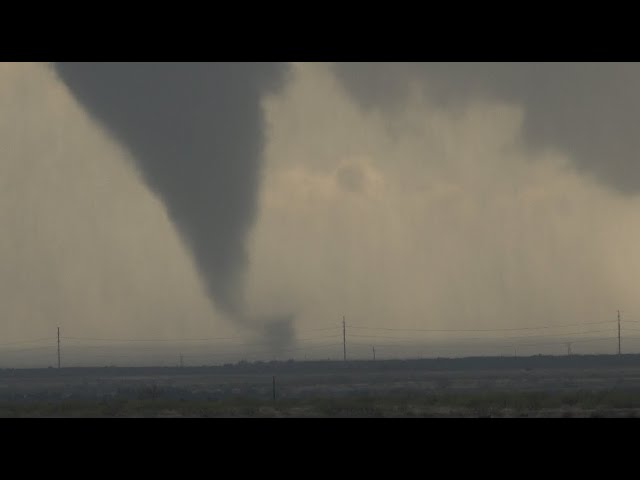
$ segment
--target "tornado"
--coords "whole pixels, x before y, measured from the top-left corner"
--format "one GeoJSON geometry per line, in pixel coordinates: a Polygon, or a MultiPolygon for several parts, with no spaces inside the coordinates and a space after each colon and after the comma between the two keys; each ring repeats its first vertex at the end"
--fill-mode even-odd
{"type": "MultiPolygon", "coordinates": [[[[246,324],[256,323],[247,318],[244,297],[245,278],[248,262],[247,237],[256,217],[264,133],[261,98],[279,87],[287,66],[275,63],[170,63],[110,62],[106,63],[54,63],[53,68],[85,110],[114,138],[129,151],[144,181],[163,202],[170,217],[189,249],[212,302],[234,321],[246,324]]],[[[287,320],[275,320],[267,330],[274,331],[273,324],[292,321],[286,315],[287,320]]]]}

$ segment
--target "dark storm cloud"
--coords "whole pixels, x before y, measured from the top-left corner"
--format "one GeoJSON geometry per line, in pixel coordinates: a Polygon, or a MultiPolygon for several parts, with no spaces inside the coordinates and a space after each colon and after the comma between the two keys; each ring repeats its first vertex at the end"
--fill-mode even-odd
{"type": "Polygon", "coordinates": [[[79,101],[120,141],[130,150],[144,179],[163,201],[172,219],[193,253],[197,266],[207,285],[209,294],[219,308],[237,319],[243,319],[243,277],[247,263],[246,236],[255,218],[263,139],[261,96],[278,85],[283,73],[283,65],[260,63],[57,63],[54,68],[79,101]]]}
{"type": "Polygon", "coordinates": [[[423,83],[431,101],[446,107],[462,105],[470,100],[487,99],[517,103],[524,107],[524,136],[529,146],[535,148],[557,148],[569,155],[579,169],[592,173],[605,183],[623,192],[640,192],[640,163],[637,156],[640,150],[640,93],[637,87],[640,83],[640,65],[635,63],[386,63],[351,63],[335,65],[335,70],[341,79],[361,104],[367,107],[379,106],[384,108],[396,106],[403,100],[409,83],[416,80],[423,83]]]}

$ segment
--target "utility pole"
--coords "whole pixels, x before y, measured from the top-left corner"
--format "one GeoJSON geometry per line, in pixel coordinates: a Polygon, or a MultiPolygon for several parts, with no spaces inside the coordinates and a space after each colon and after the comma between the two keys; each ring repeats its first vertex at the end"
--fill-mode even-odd
{"type": "Polygon", "coordinates": [[[343,317],[343,345],[344,361],[346,362],[347,357],[346,356],[346,320],[344,315],[343,317]]]}
{"type": "Polygon", "coordinates": [[[567,355],[570,356],[571,356],[572,353],[571,348],[571,342],[569,342],[566,344],[567,348],[567,355]]]}
{"type": "Polygon", "coordinates": [[[373,360],[375,361],[376,359],[375,346],[372,346],[373,354],[373,360]]]}
{"type": "Polygon", "coordinates": [[[60,327],[58,327],[57,330],[57,349],[58,363],[58,367],[59,369],[61,365],[60,358],[60,327]]]}
{"type": "Polygon", "coordinates": [[[621,355],[621,321],[620,312],[618,309],[618,355],[621,355]]]}

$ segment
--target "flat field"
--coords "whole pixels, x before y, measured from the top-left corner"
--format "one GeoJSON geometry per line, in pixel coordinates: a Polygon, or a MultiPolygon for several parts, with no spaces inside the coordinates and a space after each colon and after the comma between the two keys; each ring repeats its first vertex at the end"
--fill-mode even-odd
{"type": "Polygon", "coordinates": [[[162,368],[81,368],[0,370],[0,417],[631,417],[640,416],[640,355],[600,356],[540,357],[488,357],[449,359],[328,362],[292,362],[244,363],[214,367],[162,368]]]}

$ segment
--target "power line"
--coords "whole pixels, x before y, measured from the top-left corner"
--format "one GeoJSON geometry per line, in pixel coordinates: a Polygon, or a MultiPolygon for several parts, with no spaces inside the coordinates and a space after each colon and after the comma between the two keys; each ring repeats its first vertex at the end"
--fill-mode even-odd
{"type": "Polygon", "coordinates": [[[349,328],[358,329],[376,330],[397,331],[414,331],[437,332],[489,332],[512,331],[536,330],[543,329],[573,327],[580,327],[586,325],[592,325],[613,323],[616,321],[601,321],[597,322],[587,322],[579,324],[551,325],[532,327],[506,328],[486,329],[430,329],[408,328],[369,327],[361,326],[349,325],[349,328]]]}
{"type": "Polygon", "coordinates": [[[31,340],[17,341],[4,343],[0,344],[0,347],[5,346],[15,345],[22,344],[38,343],[46,341],[50,341],[55,339],[55,337],[48,337],[50,338],[46,338],[31,340]]]}
{"type": "MultiPolygon", "coordinates": [[[[617,337],[601,337],[603,338],[585,339],[580,339],[572,341],[572,343],[587,343],[591,342],[606,341],[613,340],[617,337]]],[[[550,342],[549,343],[545,343],[523,344],[519,344],[519,346],[540,346],[557,345],[561,345],[566,342],[550,342]]]]}
{"type": "Polygon", "coordinates": [[[127,339],[84,337],[61,337],[67,340],[92,341],[115,342],[121,343],[138,342],[159,342],[157,343],[171,342],[175,343],[182,342],[194,342],[217,341],[243,339],[246,337],[226,337],[190,339],[162,339],[158,338],[154,339],[127,339]]]}
{"type": "MultiPolygon", "coordinates": [[[[133,358],[145,356],[148,357],[155,357],[162,356],[162,353],[153,353],[145,352],[147,353],[131,354],[96,354],[92,356],[98,357],[119,358],[133,358]]],[[[236,354],[236,352],[211,352],[204,354],[182,354],[183,358],[195,358],[229,356],[236,354]]],[[[284,352],[306,350],[341,346],[343,343],[333,343],[329,344],[324,344],[301,347],[281,349],[284,352]]]]}
{"type": "MultiPolygon", "coordinates": [[[[253,348],[255,347],[264,349],[273,348],[273,344],[269,342],[251,342],[247,343],[240,343],[216,345],[216,349],[225,348],[232,348],[236,349],[243,348],[253,348]]],[[[75,344],[71,346],[71,348],[78,349],[96,349],[119,348],[126,348],[124,345],[134,342],[125,342],[115,341],[108,345],[83,345],[75,344]]],[[[296,343],[314,342],[319,340],[339,338],[339,335],[325,335],[321,336],[309,337],[296,340],[296,343]]],[[[178,346],[185,347],[178,342],[171,344],[166,344],[169,342],[161,342],[162,345],[167,345],[162,347],[160,345],[144,347],[135,347],[139,350],[143,349],[154,350],[161,348],[170,348],[168,349],[178,348],[178,346]]],[[[198,345],[190,348],[209,348],[211,345],[198,345]]],[[[74,341],[80,341],[76,338],[73,338],[74,341]]],[[[148,344],[153,342],[144,342],[148,344]]],[[[66,339],[68,337],[61,337],[66,339]]]]}
{"type": "MultiPolygon", "coordinates": [[[[572,343],[579,343],[610,341],[616,337],[592,338],[584,338],[584,336],[609,332],[614,333],[609,330],[580,330],[582,331],[558,332],[543,334],[529,334],[488,337],[469,337],[460,339],[466,344],[441,342],[437,345],[429,344],[408,344],[405,340],[420,340],[413,335],[381,335],[361,333],[350,333],[353,338],[375,338],[396,340],[397,343],[376,344],[376,346],[391,347],[399,349],[406,348],[450,349],[457,348],[505,348],[545,346],[565,344],[570,355],[572,343]],[[557,338],[558,342],[525,342],[546,337],[557,338]],[[522,341],[505,345],[500,342],[509,339],[516,339],[522,341]],[[485,342],[479,344],[475,341],[485,342]]],[[[203,343],[194,348],[210,348],[205,342],[231,342],[226,344],[216,345],[216,348],[233,349],[234,351],[223,351],[184,355],[184,357],[208,357],[241,355],[242,351],[237,349],[254,349],[253,357],[261,354],[264,350],[273,348],[273,344],[266,342],[235,343],[239,340],[246,340],[246,336],[171,339],[163,338],[116,338],[94,337],[63,337],[58,326],[57,337],[57,345],[8,350],[0,349],[0,354],[5,353],[9,354],[57,348],[58,368],[61,368],[61,343],[63,339],[72,342],[103,342],[107,344],[97,345],[67,344],[70,349],[96,349],[119,348],[116,344],[143,343],[158,343],[173,348],[170,344],[189,343],[203,343]]],[[[532,327],[481,329],[431,329],[380,327],[369,327],[361,325],[346,325],[346,316],[343,316],[342,331],[343,360],[347,361],[346,348],[346,328],[365,331],[404,332],[532,332],[536,330],[579,327],[617,323],[618,354],[621,355],[621,333],[622,323],[640,323],[634,320],[624,320],[618,311],[618,319],[609,321],[587,322],[575,324],[547,325],[532,327]]],[[[309,342],[309,344],[279,350],[283,352],[291,352],[340,346],[340,343],[314,344],[317,340],[338,338],[338,326],[303,330],[302,332],[336,332],[331,335],[312,335],[295,340],[297,344],[309,342]]],[[[2,343],[0,347],[25,344],[34,344],[51,341],[51,337],[29,340],[24,340],[2,343]]],[[[110,355],[94,355],[113,358],[126,357],[139,357],[145,354],[125,355],[117,352],[110,355]]],[[[357,346],[368,346],[376,359],[376,347],[370,344],[362,344],[357,342],[350,342],[357,346]]],[[[150,353],[155,357],[160,357],[165,354],[167,350],[150,353]]],[[[630,331],[640,331],[640,328],[626,327],[630,331]]],[[[626,339],[632,340],[640,337],[627,336],[626,339]]],[[[156,344],[155,348],[165,349],[156,344]]]]}
{"type": "MultiPolygon", "coordinates": [[[[512,343],[491,343],[487,344],[459,343],[448,343],[444,342],[440,344],[430,344],[426,343],[422,344],[416,343],[411,344],[403,343],[396,343],[376,344],[379,346],[391,347],[412,348],[446,349],[459,348],[511,348],[515,345],[512,343]]],[[[566,345],[567,341],[559,341],[556,342],[517,343],[516,346],[520,347],[523,346],[530,347],[556,345],[566,345]]],[[[571,343],[582,343],[595,342],[615,339],[617,337],[601,337],[597,338],[593,338],[572,340],[571,343]]],[[[370,344],[364,343],[351,342],[352,345],[365,346],[370,346],[370,344]]],[[[631,337],[639,339],[640,337],[631,337]]]]}
{"type": "MultiPolygon", "coordinates": [[[[528,335],[497,337],[469,337],[463,340],[485,340],[492,341],[490,340],[513,339],[539,338],[546,337],[567,337],[575,335],[582,335],[598,333],[605,333],[611,330],[591,330],[593,331],[560,333],[539,335],[528,335]]],[[[413,339],[416,337],[375,335],[350,334],[351,337],[366,338],[373,338],[396,339],[401,340],[409,338],[413,339]]]]}
{"type": "Polygon", "coordinates": [[[307,329],[297,332],[299,333],[303,332],[322,331],[334,330],[338,330],[340,327],[341,326],[337,325],[333,327],[323,328],[311,329],[307,329]]]}
{"type": "Polygon", "coordinates": [[[56,348],[55,346],[51,345],[47,346],[44,346],[28,348],[23,349],[5,350],[0,352],[0,355],[10,353],[24,352],[31,351],[39,350],[52,349],[56,348]]]}
{"type": "MultiPolygon", "coordinates": [[[[62,338],[66,340],[89,341],[132,343],[134,342],[165,343],[196,342],[219,341],[245,340],[247,336],[223,337],[197,338],[167,339],[168,338],[124,338],[72,337],[63,336],[62,338]]],[[[336,332],[336,335],[318,336],[308,338],[298,339],[298,341],[303,341],[311,339],[335,337],[339,335],[336,332]]],[[[306,330],[297,333],[316,331],[322,331],[337,330],[337,328],[324,328],[320,329],[314,329],[306,330]]]]}

